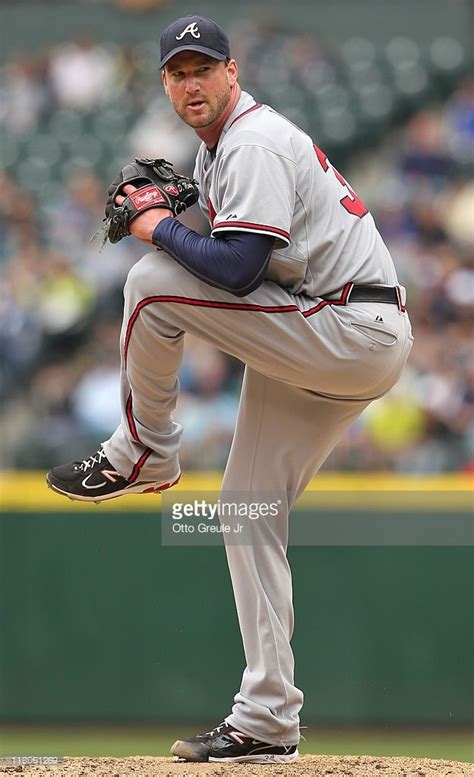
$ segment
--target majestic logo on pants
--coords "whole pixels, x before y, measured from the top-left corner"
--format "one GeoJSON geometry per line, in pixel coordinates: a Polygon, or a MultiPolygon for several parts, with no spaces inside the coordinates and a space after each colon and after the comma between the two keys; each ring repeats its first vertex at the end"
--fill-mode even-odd
{"type": "Polygon", "coordinates": [[[176,40],[181,40],[189,32],[193,37],[197,39],[201,37],[200,34],[197,23],[196,22],[188,24],[180,34],[176,36],[176,40]]]}

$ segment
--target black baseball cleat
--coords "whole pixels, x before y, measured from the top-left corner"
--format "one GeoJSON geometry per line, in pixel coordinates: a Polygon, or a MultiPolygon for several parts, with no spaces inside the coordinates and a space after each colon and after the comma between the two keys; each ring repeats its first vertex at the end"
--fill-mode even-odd
{"type": "Polygon", "coordinates": [[[127,494],[158,493],[169,488],[178,482],[179,477],[172,482],[162,483],[151,481],[138,480],[131,483],[117,472],[108,460],[102,448],[82,461],[78,461],[56,467],[47,473],[46,480],[47,485],[58,493],[67,496],[73,500],[88,501],[97,503],[127,494]]]}
{"type": "Polygon", "coordinates": [[[269,764],[282,764],[294,762],[299,756],[297,745],[287,746],[269,744],[258,740],[239,731],[224,721],[214,729],[206,733],[175,742],[171,749],[171,754],[177,756],[180,761],[197,762],[239,762],[269,764]]]}

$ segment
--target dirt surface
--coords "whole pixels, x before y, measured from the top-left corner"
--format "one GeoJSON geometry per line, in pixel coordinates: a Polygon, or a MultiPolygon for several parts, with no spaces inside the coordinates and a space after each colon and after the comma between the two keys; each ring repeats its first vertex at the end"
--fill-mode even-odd
{"type": "Polygon", "coordinates": [[[34,775],[50,775],[54,777],[81,777],[91,775],[98,777],[122,777],[126,775],[139,775],[145,777],[235,777],[293,777],[320,777],[474,777],[474,764],[441,760],[406,758],[392,758],[365,756],[322,756],[306,755],[299,758],[295,763],[288,765],[217,764],[205,763],[200,764],[178,763],[169,758],[140,757],[116,758],[65,758],[63,762],[56,766],[12,766],[0,765],[0,773],[34,775]]]}

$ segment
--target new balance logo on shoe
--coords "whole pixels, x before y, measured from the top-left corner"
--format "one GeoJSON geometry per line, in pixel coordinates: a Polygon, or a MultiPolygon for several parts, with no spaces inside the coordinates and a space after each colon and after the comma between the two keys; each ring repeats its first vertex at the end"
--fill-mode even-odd
{"type": "MultiPolygon", "coordinates": [[[[95,489],[100,488],[107,484],[107,481],[105,480],[97,484],[88,485],[88,482],[94,473],[91,473],[82,480],[82,484],[84,488],[91,489],[95,489]]],[[[104,470],[100,473],[111,482],[116,484],[117,479],[121,477],[117,471],[113,470],[104,470]]]]}

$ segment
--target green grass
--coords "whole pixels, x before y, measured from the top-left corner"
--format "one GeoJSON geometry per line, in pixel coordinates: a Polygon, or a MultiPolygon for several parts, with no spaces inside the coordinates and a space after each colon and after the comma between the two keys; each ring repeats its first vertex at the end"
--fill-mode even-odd
{"type": "MultiPolygon", "coordinates": [[[[196,727],[169,728],[145,726],[114,727],[101,725],[94,726],[25,726],[0,724],[0,755],[53,755],[76,756],[109,756],[122,757],[133,755],[167,756],[171,745],[176,738],[196,733],[196,727]]],[[[474,762],[474,739],[472,731],[408,730],[365,729],[355,730],[332,730],[311,728],[303,731],[304,737],[300,749],[302,753],[343,755],[348,754],[359,754],[385,756],[409,756],[474,762]]]]}

